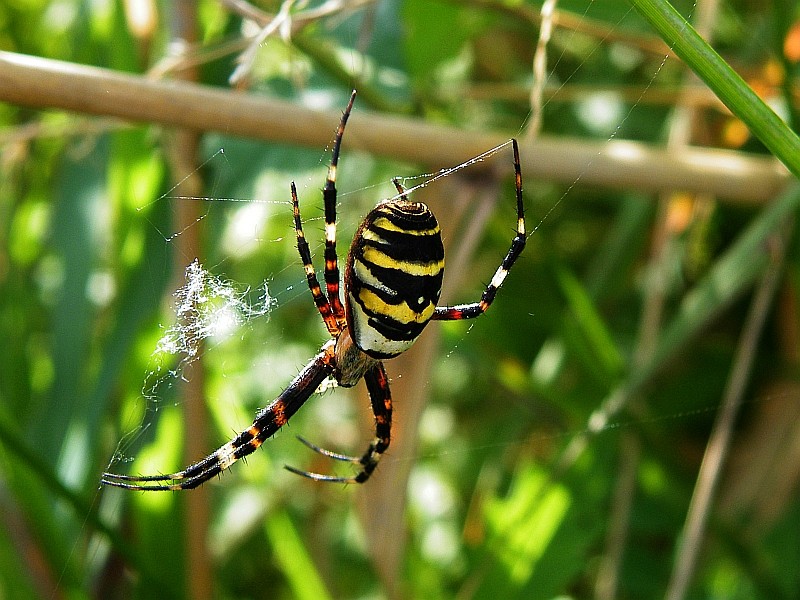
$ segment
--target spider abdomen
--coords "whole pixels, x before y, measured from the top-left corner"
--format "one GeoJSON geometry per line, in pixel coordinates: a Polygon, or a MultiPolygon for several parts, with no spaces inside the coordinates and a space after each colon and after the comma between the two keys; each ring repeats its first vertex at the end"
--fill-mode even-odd
{"type": "Polygon", "coordinates": [[[347,319],[353,341],[362,351],[375,358],[389,358],[400,354],[412,345],[432,316],[440,296],[444,267],[444,250],[438,224],[435,217],[425,204],[401,199],[383,201],[366,216],[354,238],[348,257],[345,279],[347,291],[347,319]]]}

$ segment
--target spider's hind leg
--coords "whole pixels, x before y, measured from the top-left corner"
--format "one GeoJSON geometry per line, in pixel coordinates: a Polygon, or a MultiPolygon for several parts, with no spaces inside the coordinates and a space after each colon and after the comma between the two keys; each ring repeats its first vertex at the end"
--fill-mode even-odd
{"type": "Polygon", "coordinates": [[[378,363],[363,376],[370,396],[376,427],[376,436],[362,456],[358,457],[341,454],[324,449],[302,438],[298,438],[304,444],[319,454],[340,461],[352,463],[361,467],[360,471],[352,476],[343,476],[325,475],[301,470],[287,465],[286,469],[296,474],[318,481],[338,483],[363,483],[368,480],[375,470],[382,455],[388,449],[391,439],[392,404],[388,378],[382,363],[378,363]]]}
{"type": "Polygon", "coordinates": [[[250,427],[240,432],[235,438],[223,445],[210,455],[179,472],[166,475],[125,475],[110,473],[104,473],[101,480],[104,485],[139,491],[174,491],[194,488],[220,474],[237,461],[252,453],[284,425],[317,389],[326,378],[333,373],[333,342],[329,341],[278,397],[268,406],[260,410],[250,427]]]}

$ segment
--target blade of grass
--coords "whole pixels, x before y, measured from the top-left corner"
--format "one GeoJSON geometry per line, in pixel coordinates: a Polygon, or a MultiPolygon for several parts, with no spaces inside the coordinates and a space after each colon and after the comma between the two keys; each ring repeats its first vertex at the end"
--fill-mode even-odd
{"type": "Polygon", "coordinates": [[[296,598],[306,600],[326,600],[331,598],[326,586],[307,550],[306,545],[297,529],[288,514],[284,511],[277,511],[265,520],[265,531],[274,549],[274,554],[280,565],[281,570],[287,578],[296,598]]]}
{"type": "Polygon", "coordinates": [[[785,194],[775,200],[748,228],[717,262],[705,278],[684,297],[677,316],[670,322],[661,338],[651,361],[632,377],[632,381],[638,387],[651,380],[655,373],[720,312],[738,298],[740,294],[759,279],[770,262],[769,239],[780,230],[786,218],[800,207],[800,187],[794,186],[785,194]]]}
{"type": "Polygon", "coordinates": [[[780,118],[708,44],[671,4],[665,0],[629,0],[635,9],[644,17],[670,47],[709,87],[736,116],[741,119],[772,153],[796,176],[800,176],[800,139],[780,118]]]}
{"type": "Polygon", "coordinates": [[[605,381],[614,382],[624,370],[625,361],[614,340],[611,332],[586,287],[563,264],[555,264],[553,270],[563,295],[567,302],[568,311],[565,315],[564,326],[574,330],[586,346],[588,366],[599,371],[605,381]]]}
{"type": "Polygon", "coordinates": [[[54,189],[53,247],[64,274],[52,315],[52,356],[55,379],[43,410],[31,424],[47,455],[53,457],[63,477],[75,482],[83,479],[88,456],[86,426],[86,414],[91,410],[85,392],[86,373],[90,371],[93,320],[96,311],[87,292],[94,271],[98,268],[101,240],[98,230],[106,225],[98,225],[98,214],[104,201],[105,174],[109,151],[109,136],[101,136],[90,142],[83,156],[74,148],[65,154],[52,185],[54,189]]]}

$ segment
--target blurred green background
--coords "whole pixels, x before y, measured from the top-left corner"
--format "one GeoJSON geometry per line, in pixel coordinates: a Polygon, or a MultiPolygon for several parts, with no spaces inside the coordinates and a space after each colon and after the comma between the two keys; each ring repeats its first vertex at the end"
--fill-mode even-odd
{"type": "MultiPolygon", "coordinates": [[[[0,365],[0,598],[798,598],[800,553],[797,247],[790,229],[798,190],[747,188],[733,201],[703,188],[702,168],[683,193],[657,193],[645,178],[631,181],[621,158],[610,171],[613,187],[523,171],[530,242],[486,316],[469,323],[432,323],[409,353],[387,363],[395,404],[394,443],[366,486],[325,485],[293,476],[282,465],[322,472],[348,472],[306,449],[294,435],[344,453],[361,453],[372,436],[372,418],[363,386],[315,394],[289,425],[246,461],[195,491],[146,494],[99,488],[102,471],[142,474],[176,471],[223,444],[281,391],[327,339],[295,249],[287,186],[297,181],[307,236],[319,270],[323,246],[322,193],[330,145],[296,145],[207,133],[197,135],[151,123],[134,125],[80,114],[0,103],[0,333],[6,344],[0,365]],[[209,272],[201,287],[209,314],[175,316],[176,290],[185,289],[184,271],[196,257],[209,272]],[[157,351],[167,340],[198,354],[157,351]]],[[[540,4],[497,0],[292,2],[6,1],[0,4],[0,49],[159,78],[188,78],[225,90],[234,71],[240,89],[337,114],[354,86],[360,91],[350,123],[362,114],[411,116],[421,123],[522,138],[522,153],[534,147],[530,91],[543,82],[542,135],[582,148],[614,137],[683,156],[689,144],[746,161],[770,154],[689,72],[626,1],[561,2],[542,77],[532,67],[539,34],[540,4]]],[[[439,215],[448,252],[444,303],[475,301],[507,250],[515,228],[513,170],[508,146],[493,155],[490,170],[468,167],[414,192],[439,215]]],[[[680,7],[757,92],[790,123],[796,123],[800,23],[795,2],[722,5],[683,2],[680,7]]],[[[395,175],[412,185],[436,166],[349,150],[346,133],[338,178],[340,260],[363,215],[391,190],[395,175]]],[[[321,138],[333,140],[335,117],[321,138]]]]}

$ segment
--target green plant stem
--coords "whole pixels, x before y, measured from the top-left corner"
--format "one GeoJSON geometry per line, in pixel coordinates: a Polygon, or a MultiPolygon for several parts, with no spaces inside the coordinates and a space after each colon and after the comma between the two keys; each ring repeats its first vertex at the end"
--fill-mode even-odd
{"type": "Polygon", "coordinates": [[[688,22],[666,0],[629,0],[635,9],[645,18],[671,48],[710,88],[731,111],[748,126],[752,132],[796,176],[800,176],[800,138],[761,99],[727,63],[711,48],[688,22]]]}

